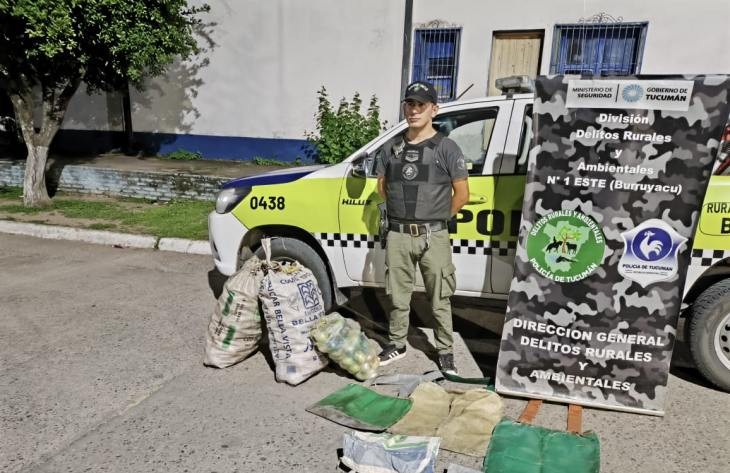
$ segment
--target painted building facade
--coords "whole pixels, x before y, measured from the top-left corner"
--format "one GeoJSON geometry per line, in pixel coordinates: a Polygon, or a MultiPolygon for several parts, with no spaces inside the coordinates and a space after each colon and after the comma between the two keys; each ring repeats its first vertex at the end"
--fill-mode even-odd
{"type": "MultiPolygon", "coordinates": [[[[164,153],[180,149],[199,151],[208,159],[251,159],[255,157],[289,160],[304,156],[305,132],[314,130],[318,90],[324,85],[334,103],[358,91],[365,101],[375,94],[381,107],[381,118],[392,124],[399,120],[399,98],[406,81],[423,78],[435,82],[444,101],[495,94],[494,78],[512,74],[591,73],[595,75],[695,73],[730,73],[730,0],[547,0],[456,0],[449,2],[433,0],[308,0],[218,0],[211,3],[199,41],[205,52],[192,60],[171,65],[166,76],[151,80],[144,92],[131,91],[132,122],[136,139],[153,151],[164,153]]],[[[114,146],[122,138],[122,98],[116,94],[88,95],[81,90],[72,102],[59,137],[60,147],[93,146],[97,152],[114,146]]]]}

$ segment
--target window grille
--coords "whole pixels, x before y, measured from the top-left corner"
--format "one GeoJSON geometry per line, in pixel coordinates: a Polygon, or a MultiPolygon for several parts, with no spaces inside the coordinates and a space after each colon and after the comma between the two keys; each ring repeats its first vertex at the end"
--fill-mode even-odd
{"type": "Polygon", "coordinates": [[[640,72],[641,61],[648,22],[625,23],[621,22],[589,24],[584,23],[555,25],[555,29],[550,69],[551,74],[591,74],[599,76],[636,74],[640,72]]]}
{"type": "Polygon", "coordinates": [[[433,84],[438,92],[439,101],[445,101],[454,100],[456,93],[456,85],[458,66],[460,32],[459,28],[437,29],[415,29],[414,55],[412,73],[412,81],[427,81],[433,84]]]}

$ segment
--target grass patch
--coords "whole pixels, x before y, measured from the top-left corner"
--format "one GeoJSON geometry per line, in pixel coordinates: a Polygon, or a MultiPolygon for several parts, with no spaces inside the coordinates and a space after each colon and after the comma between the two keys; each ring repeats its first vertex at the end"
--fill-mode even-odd
{"type": "Polygon", "coordinates": [[[148,208],[143,212],[134,212],[125,219],[123,219],[124,225],[133,226],[140,226],[148,229],[150,233],[160,237],[172,237],[202,240],[207,239],[208,235],[207,220],[208,213],[212,210],[213,204],[209,202],[191,201],[172,201],[172,202],[148,208]]]}
{"type": "Polygon", "coordinates": [[[288,162],[279,160],[274,158],[258,157],[253,157],[252,160],[256,165],[265,166],[301,166],[304,164],[300,158],[298,157],[293,161],[288,162]]]}
{"type": "Polygon", "coordinates": [[[22,198],[22,192],[23,192],[21,187],[12,187],[0,186],[0,198],[17,199],[22,198]]]}
{"type": "Polygon", "coordinates": [[[15,214],[36,214],[47,211],[52,207],[28,208],[21,204],[8,204],[4,205],[0,205],[0,211],[15,214]]]}
{"type": "Polygon", "coordinates": [[[202,153],[198,151],[192,151],[181,149],[159,156],[163,159],[183,161],[200,160],[203,158],[202,153]]]}
{"type": "Polygon", "coordinates": [[[96,230],[108,230],[115,229],[118,227],[114,224],[110,223],[95,223],[90,225],[89,225],[85,228],[96,230]]]}
{"type": "Polygon", "coordinates": [[[31,220],[21,216],[33,216],[33,222],[76,226],[93,229],[104,230],[111,229],[133,233],[140,233],[163,237],[172,237],[204,240],[208,238],[207,216],[214,206],[212,202],[182,200],[165,203],[156,203],[140,199],[105,199],[101,200],[97,197],[64,195],[55,197],[50,207],[40,208],[25,208],[20,201],[23,198],[10,188],[0,188],[0,218],[27,221],[31,220]]]}
{"type": "Polygon", "coordinates": [[[127,217],[130,212],[118,203],[111,201],[96,201],[80,200],[64,198],[59,198],[53,201],[53,208],[62,215],[69,218],[86,219],[117,220],[127,217]]]}

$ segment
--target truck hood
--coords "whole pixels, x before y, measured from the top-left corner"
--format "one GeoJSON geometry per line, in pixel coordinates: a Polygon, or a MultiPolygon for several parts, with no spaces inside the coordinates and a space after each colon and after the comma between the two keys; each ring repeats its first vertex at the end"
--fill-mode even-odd
{"type": "Polygon", "coordinates": [[[275,184],[280,184],[295,181],[309,174],[327,166],[325,165],[313,165],[272,171],[252,176],[238,178],[227,182],[222,185],[222,189],[257,186],[275,184]]]}

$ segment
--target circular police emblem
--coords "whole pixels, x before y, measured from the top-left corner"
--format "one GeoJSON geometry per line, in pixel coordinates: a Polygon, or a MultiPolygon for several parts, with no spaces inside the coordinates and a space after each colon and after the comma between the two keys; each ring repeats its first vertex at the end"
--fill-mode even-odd
{"type": "Polygon", "coordinates": [[[412,164],[408,164],[404,165],[402,171],[402,177],[407,180],[412,180],[416,178],[418,174],[418,168],[416,165],[412,164]]]}
{"type": "Polygon", "coordinates": [[[677,274],[679,266],[678,257],[680,250],[688,240],[681,235],[668,224],[661,219],[650,219],[641,223],[632,229],[621,234],[624,241],[624,253],[619,261],[619,273],[626,278],[635,281],[644,287],[657,282],[672,279],[677,274]]]}
{"type": "Polygon", "coordinates": [[[654,227],[649,227],[644,229],[632,239],[631,249],[634,255],[642,260],[651,262],[660,260],[667,256],[672,248],[672,239],[668,232],[660,228],[654,227]]]}
{"type": "Polygon", "coordinates": [[[571,283],[584,279],[594,272],[602,262],[605,249],[605,240],[599,225],[590,217],[575,210],[564,210],[549,214],[539,220],[534,224],[527,237],[526,249],[529,260],[535,270],[543,276],[561,283],[571,283]]]}
{"type": "Polygon", "coordinates": [[[641,99],[643,95],[643,89],[640,85],[636,84],[631,84],[623,88],[622,94],[622,98],[628,102],[635,102],[641,99]]]}

